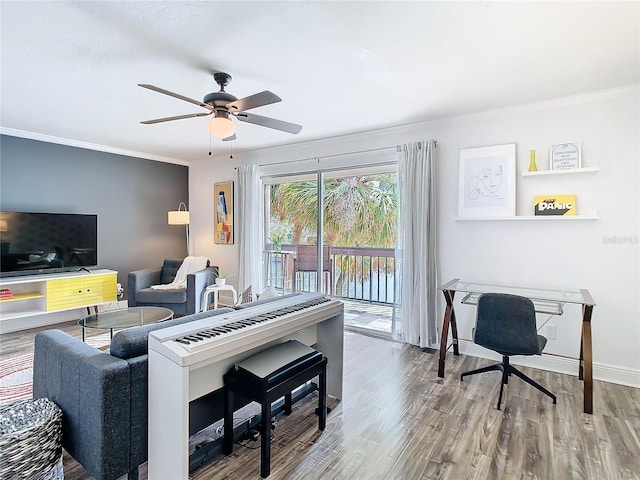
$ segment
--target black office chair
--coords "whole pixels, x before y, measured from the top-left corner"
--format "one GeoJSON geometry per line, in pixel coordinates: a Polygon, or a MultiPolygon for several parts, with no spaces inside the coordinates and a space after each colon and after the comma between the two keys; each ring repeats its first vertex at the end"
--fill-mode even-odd
{"type": "Polygon", "coordinates": [[[540,355],[547,342],[546,338],[537,334],[536,325],[535,309],[531,300],[525,297],[506,294],[489,293],[481,295],[478,299],[476,325],[474,331],[474,343],[495,351],[503,356],[503,362],[463,373],[460,377],[461,382],[465,376],[497,370],[502,371],[502,378],[497,408],[500,409],[504,386],[512,373],[553,399],[553,403],[556,404],[556,396],[539,384],[518,370],[509,363],[509,355],[540,355]]]}

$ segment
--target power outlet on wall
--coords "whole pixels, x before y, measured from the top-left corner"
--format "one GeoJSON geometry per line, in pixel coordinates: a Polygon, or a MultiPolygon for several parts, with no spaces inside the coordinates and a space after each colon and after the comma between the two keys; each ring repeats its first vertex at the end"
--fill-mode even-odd
{"type": "Polygon", "coordinates": [[[547,325],[546,330],[546,335],[548,340],[556,340],[557,333],[556,330],[556,326],[554,325],[547,325]]]}

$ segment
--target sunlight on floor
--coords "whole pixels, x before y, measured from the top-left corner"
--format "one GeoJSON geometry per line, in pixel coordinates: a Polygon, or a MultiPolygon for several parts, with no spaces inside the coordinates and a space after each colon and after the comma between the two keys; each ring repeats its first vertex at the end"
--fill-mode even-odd
{"type": "Polygon", "coordinates": [[[343,300],[345,307],[345,327],[353,327],[371,330],[382,333],[391,334],[392,316],[393,307],[389,305],[374,304],[362,301],[347,300],[343,300]]]}

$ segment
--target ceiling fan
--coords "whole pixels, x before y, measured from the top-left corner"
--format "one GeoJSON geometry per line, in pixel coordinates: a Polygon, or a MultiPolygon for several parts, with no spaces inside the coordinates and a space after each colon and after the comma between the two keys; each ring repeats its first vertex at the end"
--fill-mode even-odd
{"type": "Polygon", "coordinates": [[[246,112],[248,110],[282,101],[281,98],[269,91],[265,91],[239,99],[225,91],[225,87],[229,84],[232,78],[228,73],[217,72],[213,74],[215,82],[220,86],[220,91],[207,94],[201,102],[197,100],[148,84],[138,84],[138,86],[164,94],[202,107],[210,111],[142,121],[141,124],[152,124],[182,119],[214,115],[209,124],[209,129],[213,135],[226,141],[235,139],[235,125],[231,120],[231,116],[241,121],[294,134],[301,132],[303,126],[246,112]]]}

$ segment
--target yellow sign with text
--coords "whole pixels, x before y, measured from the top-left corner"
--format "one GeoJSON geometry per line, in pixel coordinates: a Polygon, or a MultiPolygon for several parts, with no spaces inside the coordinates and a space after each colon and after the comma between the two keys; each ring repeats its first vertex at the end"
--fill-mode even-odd
{"type": "Polygon", "coordinates": [[[564,194],[562,195],[539,195],[534,197],[534,215],[556,215],[561,216],[576,215],[576,196],[564,194]]]}

